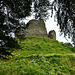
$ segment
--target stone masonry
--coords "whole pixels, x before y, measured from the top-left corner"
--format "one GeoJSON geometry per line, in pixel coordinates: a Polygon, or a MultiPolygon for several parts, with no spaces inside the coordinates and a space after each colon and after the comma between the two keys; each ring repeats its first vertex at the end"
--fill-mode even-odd
{"type": "Polygon", "coordinates": [[[25,29],[23,28],[21,28],[17,29],[16,34],[17,32],[16,36],[18,37],[23,36],[36,36],[43,37],[47,37],[47,33],[44,21],[41,19],[42,20],[38,20],[32,19],[34,20],[30,20],[27,24],[25,29]]]}
{"type": "Polygon", "coordinates": [[[45,25],[44,20],[41,19],[37,20],[34,19],[30,20],[27,24],[25,28],[21,28],[21,27],[17,29],[15,33],[16,37],[30,36],[35,36],[44,37],[48,37],[52,39],[55,39],[56,41],[56,32],[53,30],[48,33],[50,34],[47,34],[47,31],[45,25]]]}

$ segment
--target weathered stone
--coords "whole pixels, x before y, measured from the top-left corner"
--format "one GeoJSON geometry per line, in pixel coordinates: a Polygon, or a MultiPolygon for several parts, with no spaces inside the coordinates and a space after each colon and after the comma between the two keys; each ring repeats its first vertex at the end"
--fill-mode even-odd
{"type": "Polygon", "coordinates": [[[52,39],[56,40],[56,32],[53,30],[50,31],[48,35],[47,34],[47,33],[44,21],[41,19],[37,20],[33,19],[34,20],[30,20],[27,24],[25,28],[21,28],[23,27],[17,29],[15,33],[16,37],[20,37],[29,36],[35,36],[44,37],[48,37],[52,39]]]}
{"type": "Polygon", "coordinates": [[[24,36],[36,36],[43,37],[47,37],[47,33],[44,21],[42,19],[38,20],[32,19],[34,20],[31,20],[27,23],[26,28],[21,28],[17,29],[16,34],[17,37],[24,36]]]}
{"type": "Polygon", "coordinates": [[[56,40],[56,32],[53,30],[51,30],[48,35],[49,38],[56,40]]]}

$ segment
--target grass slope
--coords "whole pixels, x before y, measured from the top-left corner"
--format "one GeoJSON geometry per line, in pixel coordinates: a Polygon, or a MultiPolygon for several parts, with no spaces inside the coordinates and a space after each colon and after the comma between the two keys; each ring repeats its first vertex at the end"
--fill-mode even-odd
{"type": "Polygon", "coordinates": [[[65,45],[55,40],[49,39],[50,38],[34,37],[25,37],[20,40],[18,40],[18,41],[20,48],[18,49],[14,49],[14,51],[12,53],[13,56],[8,56],[9,60],[0,60],[0,75],[75,75],[75,54],[74,52],[75,48],[68,47],[65,45]]]}

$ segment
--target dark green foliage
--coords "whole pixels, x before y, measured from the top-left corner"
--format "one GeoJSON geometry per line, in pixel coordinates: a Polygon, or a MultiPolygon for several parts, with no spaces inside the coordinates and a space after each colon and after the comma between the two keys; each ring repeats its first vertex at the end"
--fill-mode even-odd
{"type": "Polygon", "coordinates": [[[50,10],[50,4],[49,0],[35,0],[34,5],[34,12],[36,13],[35,16],[36,19],[39,18],[46,20],[48,19],[49,15],[48,10],[50,10]]]}
{"type": "Polygon", "coordinates": [[[0,35],[0,39],[2,40],[5,39],[6,35],[7,35],[11,32],[14,32],[18,26],[20,27],[21,25],[19,23],[20,19],[24,18],[32,14],[29,13],[32,12],[31,9],[32,8],[31,5],[33,1],[34,3],[34,8],[33,6],[34,10],[33,10],[35,13],[35,18],[41,18],[45,20],[49,17],[49,15],[48,10],[52,10],[52,15],[53,13],[54,8],[56,12],[56,17],[55,17],[57,20],[59,27],[60,25],[61,34],[65,33],[64,34],[64,36],[67,36],[68,35],[70,39],[71,37],[73,42],[75,45],[75,1],[73,0],[54,0],[53,3],[49,3],[51,2],[48,0],[18,0],[20,1],[14,0],[1,0],[0,3],[0,16],[1,14],[0,19],[0,34],[4,36],[3,37],[2,39],[0,35]]]}
{"type": "Polygon", "coordinates": [[[57,21],[61,31],[60,30],[61,34],[64,34],[64,36],[67,36],[67,34],[70,39],[71,37],[73,42],[75,45],[75,0],[54,0],[53,4],[54,8],[56,11],[56,15],[57,21]]]}
{"type": "Polygon", "coordinates": [[[10,13],[13,14],[11,15],[16,17],[19,18],[23,18],[29,15],[30,15],[31,7],[32,6],[30,6],[32,2],[31,1],[33,0],[19,0],[21,1],[13,0],[9,0],[5,1],[7,0],[2,0],[4,5],[5,6],[6,6],[9,11],[10,9],[10,13]]]}
{"type": "Polygon", "coordinates": [[[75,47],[73,47],[72,46],[71,51],[75,53],[75,47]]]}
{"type": "Polygon", "coordinates": [[[72,47],[72,44],[70,43],[65,43],[66,46],[72,47]]]}
{"type": "Polygon", "coordinates": [[[8,56],[11,55],[12,57],[12,54],[10,54],[14,51],[14,47],[16,49],[20,49],[20,47],[17,41],[16,40],[9,37],[6,37],[8,38],[6,39],[10,41],[6,41],[5,45],[2,45],[0,48],[0,59],[8,59],[8,56]]]}
{"type": "Polygon", "coordinates": [[[0,59],[7,59],[7,56],[11,55],[12,50],[9,49],[11,48],[5,47],[0,47],[0,59]]]}
{"type": "Polygon", "coordinates": [[[13,32],[14,34],[14,32],[18,26],[20,27],[21,26],[19,22],[19,19],[24,18],[25,18],[25,17],[30,15],[31,7],[31,0],[19,0],[21,1],[13,0],[1,0],[0,3],[0,40],[2,40],[6,43],[5,41],[8,41],[8,44],[10,42],[9,39],[6,39],[11,37],[12,36],[8,36],[10,32],[13,32]]]}

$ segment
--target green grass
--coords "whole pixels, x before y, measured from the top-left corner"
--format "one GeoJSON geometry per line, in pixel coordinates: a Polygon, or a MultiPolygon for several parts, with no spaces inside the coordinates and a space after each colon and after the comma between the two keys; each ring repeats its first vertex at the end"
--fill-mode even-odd
{"type": "Polygon", "coordinates": [[[55,40],[49,39],[50,38],[36,37],[23,37],[25,38],[20,38],[22,39],[18,40],[18,43],[20,47],[19,49],[13,49],[15,50],[11,53],[12,55],[13,56],[9,55],[7,58],[10,60],[0,60],[0,75],[75,75],[75,54],[74,52],[75,48],[69,47],[64,44],[61,43],[55,40]]]}

